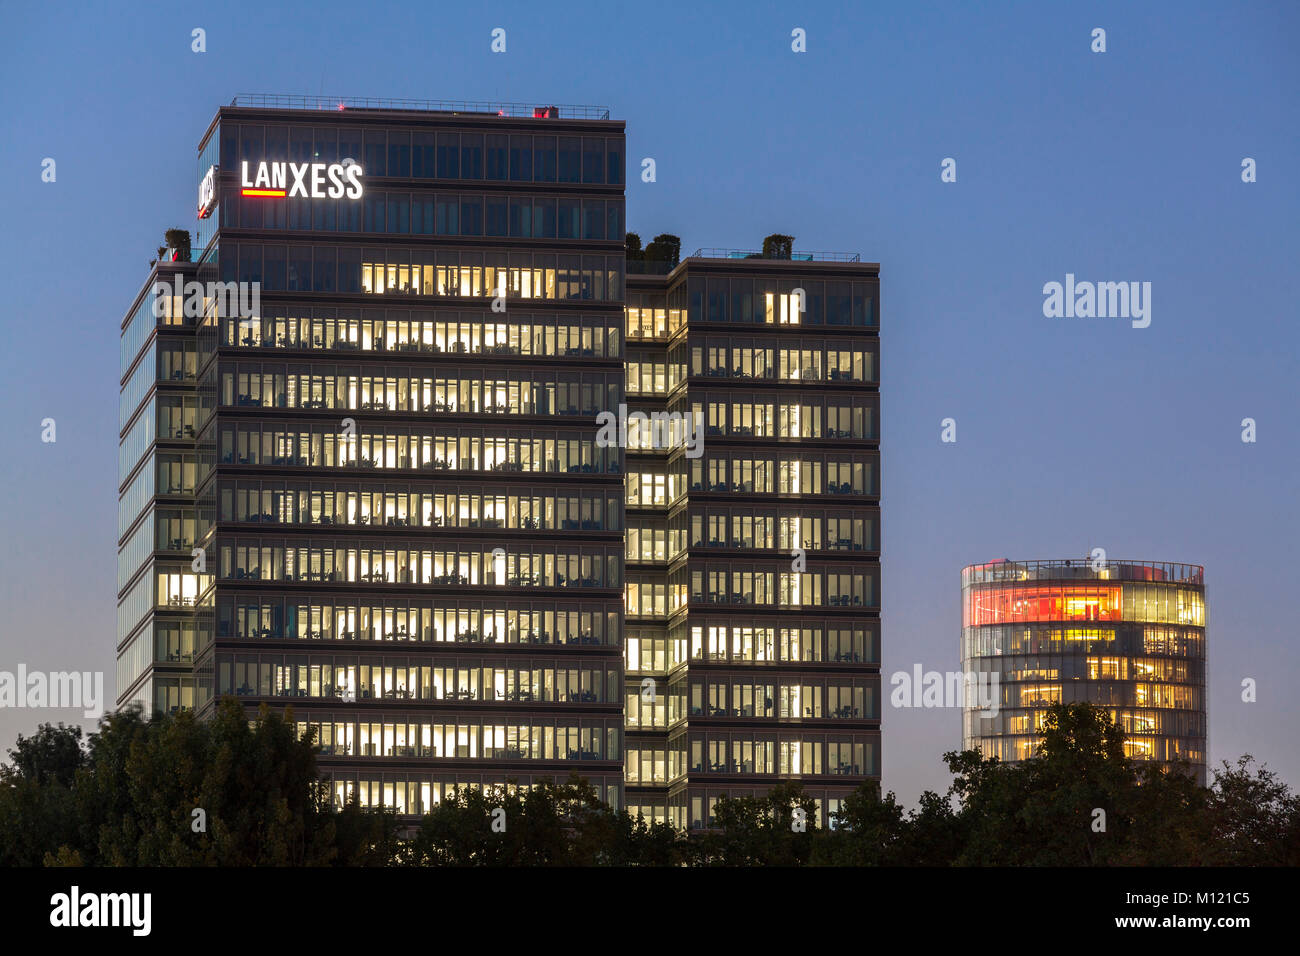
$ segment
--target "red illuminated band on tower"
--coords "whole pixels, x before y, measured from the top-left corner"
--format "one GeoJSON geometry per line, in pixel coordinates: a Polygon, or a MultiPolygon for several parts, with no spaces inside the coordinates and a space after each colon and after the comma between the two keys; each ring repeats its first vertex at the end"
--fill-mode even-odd
{"type": "Polygon", "coordinates": [[[1081,585],[1075,586],[1000,587],[996,586],[972,588],[963,626],[981,626],[994,624],[1063,621],[1119,621],[1122,616],[1122,590],[1120,586],[1081,585]]]}

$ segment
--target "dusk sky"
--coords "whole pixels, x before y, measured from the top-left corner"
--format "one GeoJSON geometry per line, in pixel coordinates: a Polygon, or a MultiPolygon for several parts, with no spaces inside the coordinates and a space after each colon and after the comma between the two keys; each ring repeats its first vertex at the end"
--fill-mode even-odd
{"type": "MultiPolygon", "coordinates": [[[[681,236],[684,256],[699,247],[758,247],[770,232],[795,235],[795,250],[855,252],[881,266],[884,787],[910,806],[922,790],[948,786],[940,754],[960,747],[960,711],[889,708],[891,672],[959,669],[961,567],[993,559],[1078,558],[1101,546],[1109,557],[1204,564],[1207,587],[1211,765],[1249,752],[1300,786],[1300,659],[1297,609],[1300,330],[1295,295],[1300,257],[1300,7],[1293,3],[1091,3],[1068,11],[1055,4],[587,3],[373,4],[321,3],[121,6],[5,3],[0,17],[0,173],[4,182],[3,482],[0,669],[104,671],[106,700],[114,699],[119,327],[167,227],[193,228],[198,142],[218,107],[245,92],[603,105],[628,125],[627,226],[647,240],[663,231],[681,236]],[[1045,318],[1043,286],[1075,279],[1151,283],[1151,325],[1135,329],[1126,318],[1045,318]],[[640,181],[641,158],[656,160],[657,182],[640,181]],[[957,442],[940,442],[941,420],[956,419],[957,442]],[[490,52],[491,31],[506,29],[507,52],[490,52]],[[1244,678],[1258,681],[1258,702],[1241,702],[1244,678]],[[43,418],[56,419],[57,442],[41,442],[43,418]],[[807,53],[791,51],[793,29],[807,30],[807,53]],[[940,181],[943,159],[956,159],[956,183],[940,181]],[[206,53],[191,52],[193,28],[206,30],[206,53]],[[1242,419],[1255,419],[1258,441],[1242,442],[1242,419]],[[41,181],[44,158],[57,161],[57,181],[41,181]],[[1091,52],[1096,27],[1106,29],[1106,52],[1091,52]],[[1242,182],[1244,158],[1255,160],[1257,182],[1242,182]]],[[[40,721],[80,720],[80,712],[0,709],[0,754],[40,721]]]]}

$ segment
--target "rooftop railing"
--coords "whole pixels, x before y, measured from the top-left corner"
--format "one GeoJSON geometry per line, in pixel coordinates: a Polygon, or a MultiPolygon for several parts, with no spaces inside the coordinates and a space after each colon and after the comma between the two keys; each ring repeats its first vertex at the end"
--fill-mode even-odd
{"type": "Polygon", "coordinates": [[[514,118],[554,118],[596,120],[609,120],[611,111],[606,107],[583,105],[544,103],[519,103],[451,100],[430,100],[258,93],[237,95],[229,104],[234,107],[326,111],[368,110],[441,112],[445,113],[491,115],[514,118]]]}
{"type": "Polygon", "coordinates": [[[1017,561],[1004,560],[969,566],[962,570],[963,586],[974,584],[1071,579],[1088,579],[1100,581],[1144,581],[1204,585],[1204,566],[1179,563],[1108,559],[1098,563],[1098,569],[1094,570],[1092,558],[1084,557],[1077,559],[1064,559],[1017,561]]]}
{"type": "Polygon", "coordinates": [[[820,252],[794,251],[788,259],[766,256],[758,250],[715,248],[699,248],[691,256],[697,258],[730,259],[762,259],[772,261],[812,261],[856,263],[862,261],[859,253],[820,252]]]}

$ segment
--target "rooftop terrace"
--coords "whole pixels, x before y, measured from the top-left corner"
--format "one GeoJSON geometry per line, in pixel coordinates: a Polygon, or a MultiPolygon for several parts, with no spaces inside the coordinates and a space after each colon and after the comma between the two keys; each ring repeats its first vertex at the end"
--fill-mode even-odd
{"type": "Polygon", "coordinates": [[[690,257],[695,258],[726,259],[770,259],[784,261],[810,261],[856,263],[862,261],[859,253],[792,251],[788,258],[764,255],[760,250],[707,247],[697,249],[690,257]]]}
{"type": "Polygon", "coordinates": [[[545,104],[450,100],[433,100],[253,93],[237,95],[230,103],[231,107],[323,111],[339,111],[354,110],[489,115],[514,118],[558,118],[592,120],[610,120],[610,109],[599,106],[549,103],[545,104]]]}
{"type": "Polygon", "coordinates": [[[1093,570],[1091,558],[1085,557],[1077,559],[1067,559],[1012,561],[1004,559],[963,568],[963,585],[985,583],[1074,579],[1150,581],[1204,585],[1204,566],[1170,562],[1106,559],[1099,570],[1093,570]]]}

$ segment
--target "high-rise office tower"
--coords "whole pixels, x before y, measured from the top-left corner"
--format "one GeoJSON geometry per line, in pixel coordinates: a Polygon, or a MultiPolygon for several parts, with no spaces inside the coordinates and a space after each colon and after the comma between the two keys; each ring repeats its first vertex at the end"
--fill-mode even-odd
{"type": "Polygon", "coordinates": [[[666,415],[697,425],[693,448],[687,442],[627,441],[627,781],[629,809],[682,828],[708,826],[718,797],[760,795],[776,782],[797,778],[817,801],[822,826],[847,793],[880,773],[879,655],[880,593],[878,266],[847,256],[783,254],[781,258],[723,250],[701,250],[665,275],[647,274],[629,262],[627,384],[629,414],[666,415]]]}
{"type": "Polygon", "coordinates": [[[198,145],[195,239],[161,257],[122,323],[118,703],[211,714],[219,696],[292,711],[299,728],[314,727],[335,795],[418,815],[455,787],[584,775],[608,802],[622,806],[625,770],[634,809],[684,828],[708,825],[714,800],[798,779],[818,801],[822,823],[848,791],[879,774],[879,543],[878,268],[854,257],[699,253],[667,274],[637,274],[624,294],[624,125],[593,108],[243,97],[220,109],[198,145]],[[689,444],[635,446],[602,439],[598,419],[626,402],[700,425],[689,444]]]}
{"type": "Polygon", "coordinates": [[[623,400],[624,126],[602,110],[402,102],[318,103],[284,97],[241,98],[219,111],[199,143],[200,216],[188,272],[199,283],[257,284],[261,301],[252,309],[224,309],[205,293],[197,316],[176,319],[188,336],[155,327],[146,289],[123,329],[122,584],[119,619],[120,701],[210,713],[219,694],[292,709],[299,727],[314,726],[336,794],[417,814],[451,788],[582,772],[610,803],[622,804],[623,450],[596,446],[593,420],[623,400]],[[173,678],[176,649],[194,664],[173,678]]]}
{"type": "Polygon", "coordinates": [[[1132,561],[1081,560],[998,561],[966,567],[962,574],[962,670],[996,691],[997,708],[963,707],[963,746],[1011,763],[1032,756],[1048,705],[1087,702],[1108,711],[1127,736],[1126,752],[1130,757],[1165,762],[1188,760],[1199,782],[1205,782],[1207,743],[1206,657],[1206,611],[1203,568],[1196,565],[1132,561]]]}

